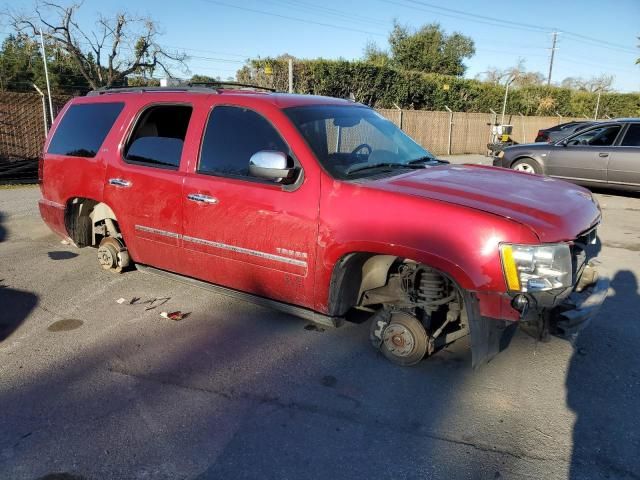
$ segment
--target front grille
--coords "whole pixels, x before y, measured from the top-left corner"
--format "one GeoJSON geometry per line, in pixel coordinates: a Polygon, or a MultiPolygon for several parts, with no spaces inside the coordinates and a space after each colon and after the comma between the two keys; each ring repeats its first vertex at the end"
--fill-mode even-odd
{"type": "Polygon", "coordinates": [[[580,278],[583,270],[590,260],[597,255],[599,247],[599,242],[597,239],[597,226],[594,226],[579,235],[572,243],[570,247],[572,259],[573,283],[576,284],[580,278]]]}

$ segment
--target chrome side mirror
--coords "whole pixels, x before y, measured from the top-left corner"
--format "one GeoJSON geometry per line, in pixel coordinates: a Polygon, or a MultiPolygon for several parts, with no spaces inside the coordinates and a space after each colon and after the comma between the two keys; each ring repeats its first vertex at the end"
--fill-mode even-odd
{"type": "Polygon", "coordinates": [[[286,154],[280,151],[262,150],[252,155],[249,161],[249,174],[256,177],[277,181],[291,178],[294,172],[294,168],[288,168],[288,158],[286,154]]]}

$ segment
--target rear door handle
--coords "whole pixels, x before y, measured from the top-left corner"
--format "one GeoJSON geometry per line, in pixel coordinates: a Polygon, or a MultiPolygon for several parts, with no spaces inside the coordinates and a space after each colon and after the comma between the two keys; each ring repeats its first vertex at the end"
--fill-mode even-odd
{"type": "Polygon", "coordinates": [[[109,184],[114,186],[127,188],[132,186],[132,182],[124,179],[118,178],[112,178],[108,180],[109,184]]]}
{"type": "Polygon", "coordinates": [[[599,157],[605,158],[609,156],[609,153],[604,152],[600,152],[602,153],[599,153],[599,157]]]}
{"type": "Polygon", "coordinates": [[[208,204],[217,204],[219,200],[215,198],[204,194],[196,193],[192,193],[187,195],[187,199],[196,202],[208,204]]]}

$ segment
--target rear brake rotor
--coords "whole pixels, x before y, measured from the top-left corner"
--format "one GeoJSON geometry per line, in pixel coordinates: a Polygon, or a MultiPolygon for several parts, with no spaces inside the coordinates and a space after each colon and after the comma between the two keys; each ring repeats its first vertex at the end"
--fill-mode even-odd
{"type": "Polygon", "coordinates": [[[97,254],[98,254],[98,261],[103,269],[113,271],[119,274],[129,263],[129,258],[127,250],[119,240],[113,237],[104,237],[100,243],[97,254]]]}

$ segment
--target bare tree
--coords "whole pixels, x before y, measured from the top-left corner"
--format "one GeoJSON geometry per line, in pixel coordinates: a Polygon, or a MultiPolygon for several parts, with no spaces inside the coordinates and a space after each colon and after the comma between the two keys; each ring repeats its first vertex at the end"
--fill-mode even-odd
{"type": "Polygon", "coordinates": [[[600,75],[587,79],[579,77],[566,77],[561,83],[561,87],[590,92],[599,92],[597,91],[606,92],[611,91],[613,83],[615,77],[613,75],[601,74],[600,75]]]}
{"type": "Polygon", "coordinates": [[[525,65],[525,59],[519,59],[517,65],[504,69],[500,69],[496,67],[489,67],[487,71],[483,72],[476,77],[480,80],[491,83],[495,85],[504,85],[510,80],[512,80],[514,86],[542,85],[544,82],[544,75],[539,72],[527,71],[525,65]]]}
{"type": "Polygon", "coordinates": [[[92,88],[107,87],[123,83],[129,75],[152,75],[158,69],[171,77],[171,69],[177,66],[187,72],[186,55],[180,52],[170,52],[157,42],[158,32],[155,22],[148,18],[137,18],[125,12],[118,13],[113,19],[100,15],[96,23],[96,29],[90,31],[80,26],[76,18],[76,14],[82,4],[76,3],[66,6],[42,0],[38,0],[35,7],[35,15],[10,10],[5,12],[15,30],[37,37],[42,26],[44,38],[56,45],[76,63],[79,71],[92,88]]]}

